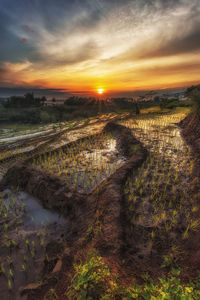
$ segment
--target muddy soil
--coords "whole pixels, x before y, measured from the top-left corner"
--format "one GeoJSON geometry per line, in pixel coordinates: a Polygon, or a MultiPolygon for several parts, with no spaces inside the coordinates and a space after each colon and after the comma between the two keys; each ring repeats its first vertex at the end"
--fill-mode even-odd
{"type": "MultiPolygon", "coordinates": [[[[60,259],[54,259],[53,267],[58,268],[57,276],[63,279],[67,267],[72,266],[74,254],[81,248],[85,248],[92,238],[92,242],[100,252],[114,256],[119,254],[121,246],[121,238],[122,232],[120,224],[121,220],[121,207],[120,203],[121,193],[121,187],[126,179],[132,168],[138,168],[147,156],[147,151],[143,148],[142,144],[133,137],[130,130],[120,125],[110,123],[104,128],[104,132],[110,132],[116,137],[118,150],[126,157],[127,161],[124,165],[117,170],[89,195],[74,191],[66,187],[60,179],[38,171],[25,164],[19,164],[9,170],[1,183],[1,190],[8,186],[16,186],[40,199],[44,207],[54,209],[60,212],[63,216],[67,217],[69,228],[65,234],[65,240],[68,246],[60,259]],[[103,230],[99,231],[99,224],[103,230]]],[[[35,299],[35,297],[41,299],[49,288],[59,283],[48,270],[42,278],[46,283],[41,283],[40,286],[36,285],[30,285],[23,290],[22,294],[28,294],[30,298],[35,299]]],[[[48,251],[51,251],[51,245],[48,251]]]]}
{"type": "Polygon", "coordinates": [[[191,144],[197,151],[199,154],[200,146],[200,119],[199,115],[192,113],[186,117],[186,118],[181,121],[179,125],[182,130],[182,134],[183,136],[189,144],[191,144]]]}
{"type": "Polygon", "coordinates": [[[181,129],[181,134],[183,137],[191,147],[196,158],[197,158],[196,171],[197,176],[200,178],[200,119],[199,115],[192,113],[186,117],[186,118],[181,121],[179,125],[181,129]]]}

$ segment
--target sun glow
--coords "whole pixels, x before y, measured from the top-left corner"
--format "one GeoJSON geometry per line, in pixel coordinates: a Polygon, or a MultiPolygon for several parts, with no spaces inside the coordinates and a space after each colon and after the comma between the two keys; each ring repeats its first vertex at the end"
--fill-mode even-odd
{"type": "Polygon", "coordinates": [[[97,90],[98,94],[103,94],[104,90],[105,89],[100,88],[98,89],[97,90]]]}

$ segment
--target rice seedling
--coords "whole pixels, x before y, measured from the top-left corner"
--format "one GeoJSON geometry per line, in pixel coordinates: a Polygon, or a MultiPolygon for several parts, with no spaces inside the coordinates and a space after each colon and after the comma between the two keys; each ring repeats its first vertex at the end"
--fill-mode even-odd
{"type": "Polygon", "coordinates": [[[89,191],[100,183],[104,179],[115,171],[120,166],[123,161],[123,158],[118,159],[115,157],[116,151],[116,140],[108,133],[103,133],[98,135],[89,137],[83,140],[77,141],[77,142],[59,150],[39,157],[33,160],[32,165],[40,170],[45,169],[48,174],[55,174],[65,180],[67,186],[71,186],[74,189],[79,189],[89,191]]]}
{"type": "MultiPolygon", "coordinates": [[[[154,247],[153,240],[159,239],[163,244],[165,240],[169,248],[176,241],[180,244],[182,239],[188,239],[192,231],[198,230],[199,226],[199,220],[197,214],[199,210],[198,200],[191,197],[189,191],[197,188],[198,184],[198,180],[194,180],[191,175],[194,168],[194,160],[188,147],[181,137],[178,128],[173,124],[178,122],[185,116],[181,113],[171,114],[162,115],[152,118],[142,116],[138,116],[135,123],[132,119],[120,122],[131,129],[133,133],[150,151],[150,155],[138,171],[136,176],[134,174],[127,179],[124,190],[124,194],[127,201],[129,212],[127,212],[130,222],[130,226],[133,236],[137,233],[137,226],[132,226],[135,222],[135,214],[139,214],[138,225],[153,227],[156,229],[156,235],[154,228],[149,235],[149,248],[154,247]],[[137,207],[133,206],[135,197],[139,197],[139,201],[137,207]],[[178,232],[180,224],[184,229],[182,235],[178,232]],[[143,221],[143,216],[146,216],[143,221]]],[[[173,259],[170,255],[165,256],[165,265],[170,265],[173,259]]],[[[138,243],[144,245],[145,241],[142,235],[138,236],[138,243]]]]}
{"type": "Polygon", "coordinates": [[[21,265],[21,270],[22,272],[26,272],[27,268],[26,264],[25,263],[21,265]]]}
{"type": "Polygon", "coordinates": [[[11,290],[12,288],[12,283],[10,279],[8,279],[8,289],[11,290]]]}

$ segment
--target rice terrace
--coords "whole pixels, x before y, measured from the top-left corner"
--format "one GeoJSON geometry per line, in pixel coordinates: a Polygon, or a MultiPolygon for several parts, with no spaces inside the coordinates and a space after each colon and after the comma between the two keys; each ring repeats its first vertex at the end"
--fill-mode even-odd
{"type": "Polygon", "coordinates": [[[199,62],[200,45],[198,41],[200,4],[198,0],[173,2],[160,0],[110,1],[99,0],[87,1],[20,0],[18,5],[12,0],[0,2],[0,30],[4,43],[0,52],[0,122],[0,296],[2,300],[127,300],[131,299],[146,300],[200,300],[200,103],[199,62]]]}

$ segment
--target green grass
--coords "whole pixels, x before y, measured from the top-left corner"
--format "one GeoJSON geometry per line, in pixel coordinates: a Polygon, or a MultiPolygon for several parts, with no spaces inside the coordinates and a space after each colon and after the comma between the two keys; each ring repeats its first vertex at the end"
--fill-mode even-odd
{"type": "Polygon", "coordinates": [[[99,299],[103,300],[116,299],[124,299],[165,300],[181,300],[200,299],[200,281],[191,281],[187,283],[182,283],[180,279],[180,270],[174,269],[165,277],[160,278],[155,282],[147,278],[144,285],[133,284],[128,287],[119,284],[117,277],[110,272],[109,268],[102,258],[96,254],[88,259],[86,262],[74,265],[75,274],[72,280],[71,285],[66,294],[69,299],[86,300],[99,299]]]}

